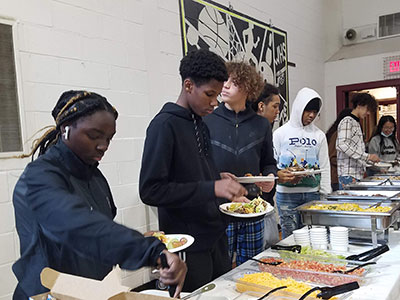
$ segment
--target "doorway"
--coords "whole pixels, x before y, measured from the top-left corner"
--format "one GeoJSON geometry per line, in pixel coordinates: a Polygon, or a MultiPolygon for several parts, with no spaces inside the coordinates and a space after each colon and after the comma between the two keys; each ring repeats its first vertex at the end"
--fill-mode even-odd
{"type": "MultiPolygon", "coordinates": [[[[338,86],[336,87],[337,107],[337,115],[343,109],[351,106],[351,99],[353,94],[359,92],[368,92],[374,96],[378,103],[378,109],[375,115],[371,115],[366,119],[361,121],[361,126],[365,136],[365,141],[369,140],[373,133],[376,125],[382,115],[391,115],[395,118],[397,125],[400,118],[400,79],[394,79],[392,80],[387,80],[338,86]]],[[[397,130],[397,138],[400,139],[400,130],[397,130]]]]}

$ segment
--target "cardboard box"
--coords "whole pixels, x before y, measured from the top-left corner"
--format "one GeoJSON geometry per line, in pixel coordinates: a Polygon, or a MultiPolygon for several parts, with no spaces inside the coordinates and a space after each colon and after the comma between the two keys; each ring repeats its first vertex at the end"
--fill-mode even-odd
{"type": "Polygon", "coordinates": [[[169,298],[129,292],[130,288],[121,285],[121,271],[119,267],[115,267],[102,281],[61,273],[50,268],[44,268],[41,273],[41,279],[42,285],[51,290],[50,293],[46,293],[30,297],[31,300],[45,300],[52,299],[51,296],[58,300],[153,300],[172,299],[169,298]]]}

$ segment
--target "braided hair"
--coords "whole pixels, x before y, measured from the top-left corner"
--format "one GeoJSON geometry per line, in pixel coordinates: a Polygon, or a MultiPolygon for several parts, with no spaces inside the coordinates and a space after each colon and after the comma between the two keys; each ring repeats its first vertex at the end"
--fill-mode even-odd
{"type": "Polygon", "coordinates": [[[108,102],[106,98],[96,93],[85,91],[70,90],[63,93],[60,97],[52,111],[52,115],[55,121],[56,125],[51,127],[38,139],[34,141],[34,144],[30,153],[19,156],[21,158],[32,156],[32,161],[35,153],[39,150],[38,157],[45,153],[48,149],[58,141],[61,131],[61,126],[66,123],[70,123],[73,127],[79,119],[93,114],[98,111],[106,111],[112,113],[116,120],[118,116],[118,113],[114,107],[108,102]]]}
{"type": "Polygon", "coordinates": [[[375,130],[374,134],[372,135],[370,140],[375,136],[379,136],[380,140],[380,151],[381,155],[384,155],[384,140],[381,135],[381,133],[383,129],[383,127],[386,122],[390,122],[394,124],[394,129],[390,137],[389,137],[392,141],[395,146],[396,149],[400,148],[399,147],[399,143],[396,136],[396,123],[395,119],[391,116],[390,115],[386,115],[381,117],[375,130]]]}

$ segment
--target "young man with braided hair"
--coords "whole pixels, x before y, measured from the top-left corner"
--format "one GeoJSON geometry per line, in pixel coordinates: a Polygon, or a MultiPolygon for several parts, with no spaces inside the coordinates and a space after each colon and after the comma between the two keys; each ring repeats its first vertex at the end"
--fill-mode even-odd
{"type": "Polygon", "coordinates": [[[198,50],[190,53],[180,61],[180,73],[182,80],[182,86],[180,94],[176,103],[166,103],[149,125],[144,148],[139,186],[141,199],[146,204],[158,207],[159,228],[167,234],[182,233],[193,235],[195,239],[194,244],[186,250],[186,260],[188,271],[183,291],[192,291],[230,270],[231,266],[228,254],[227,237],[225,231],[227,225],[218,209],[219,205],[246,193],[245,188],[230,178],[221,178],[214,165],[210,151],[210,145],[208,127],[202,122],[202,117],[212,112],[217,103],[217,97],[220,93],[224,82],[228,77],[224,61],[217,55],[207,50],[198,50]]]}
{"type": "Polygon", "coordinates": [[[36,144],[28,156],[33,155],[39,150],[39,157],[27,166],[16,185],[13,197],[17,230],[20,240],[20,258],[12,267],[18,283],[12,299],[21,300],[46,291],[40,282],[40,273],[44,267],[50,267],[58,271],[99,280],[103,279],[111,270],[113,266],[119,264],[123,269],[134,270],[144,266],[160,266],[160,254],[165,252],[170,268],[160,270],[161,280],[166,284],[177,284],[176,297],[182,288],[186,270],[185,264],[175,255],[168,252],[158,239],[151,237],[146,238],[140,233],[112,221],[117,213],[108,183],[97,167],[116,131],[116,121],[118,114],[105,98],[97,94],[84,91],[69,91],[62,94],[51,114],[56,121],[56,126],[48,131],[36,144]]]}

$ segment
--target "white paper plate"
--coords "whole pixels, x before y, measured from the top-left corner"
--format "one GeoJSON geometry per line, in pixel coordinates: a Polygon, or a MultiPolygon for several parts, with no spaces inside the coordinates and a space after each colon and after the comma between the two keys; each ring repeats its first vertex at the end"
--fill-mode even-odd
{"type": "Polygon", "coordinates": [[[273,182],[279,177],[269,176],[246,176],[244,177],[238,177],[236,178],[239,183],[248,183],[265,182],[273,182]]]}
{"type": "Polygon", "coordinates": [[[292,172],[291,170],[291,172],[292,174],[297,175],[313,175],[322,173],[322,170],[317,170],[309,169],[311,170],[297,171],[292,172]]]}
{"type": "Polygon", "coordinates": [[[166,234],[165,236],[170,240],[175,238],[179,240],[182,238],[186,238],[187,240],[187,242],[183,245],[182,246],[167,250],[172,253],[178,252],[182,250],[187,248],[192,245],[194,241],[194,237],[190,235],[184,234],[166,234]]]}
{"type": "Polygon", "coordinates": [[[235,217],[242,218],[250,218],[262,216],[267,214],[271,214],[274,210],[274,209],[269,203],[266,210],[266,211],[258,213],[242,214],[229,211],[228,208],[232,203],[232,202],[228,203],[225,203],[220,205],[219,208],[222,213],[235,217]]]}
{"type": "MultiPolygon", "coordinates": [[[[169,292],[167,291],[152,289],[148,290],[145,290],[138,293],[144,294],[158,296],[168,297],[169,299],[169,292]]],[[[189,295],[191,293],[181,292],[180,295],[181,297],[189,295]]]]}
{"type": "Polygon", "coordinates": [[[389,168],[393,166],[392,165],[391,163],[383,162],[378,162],[374,164],[367,163],[366,166],[369,167],[385,168],[389,168]]]}

